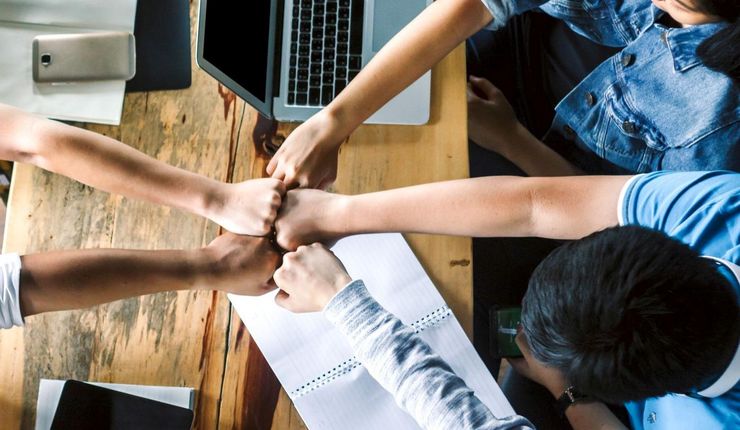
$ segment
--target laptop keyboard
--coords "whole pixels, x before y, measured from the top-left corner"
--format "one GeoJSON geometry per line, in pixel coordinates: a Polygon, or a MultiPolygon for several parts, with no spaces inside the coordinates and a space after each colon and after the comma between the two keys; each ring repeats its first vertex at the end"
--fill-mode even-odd
{"type": "Polygon", "coordinates": [[[336,97],[359,72],[361,68],[364,0],[294,0],[292,15],[290,58],[287,104],[299,106],[326,106],[336,97]]]}

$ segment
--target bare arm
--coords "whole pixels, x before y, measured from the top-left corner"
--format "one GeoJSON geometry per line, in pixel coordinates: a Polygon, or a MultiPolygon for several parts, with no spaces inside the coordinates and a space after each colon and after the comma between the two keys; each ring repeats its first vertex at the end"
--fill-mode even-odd
{"type": "Polygon", "coordinates": [[[480,0],[438,0],[432,4],[388,42],[378,54],[334,101],[325,110],[341,124],[340,134],[346,136],[366,119],[432,67],[466,39],[491,21],[492,16],[480,0]]]}
{"type": "Polygon", "coordinates": [[[573,165],[530,133],[518,120],[513,109],[502,92],[486,79],[471,76],[467,91],[468,107],[468,129],[470,139],[480,146],[489,150],[497,152],[512,162],[529,176],[562,176],[579,175],[583,173],[573,165]]]}
{"type": "MultiPolygon", "coordinates": [[[[507,359],[516,372],[545,387],[557,400],[570,385],[565,379],[561,371],[553,367],[546,366],[534,357],[524,334],[520,333],[516,338],[516,342],[522,352],[522,358],[511,358],[507,359]]],[[[574,430],[628,430],[604,403],[595,401],[593,402],[578,402],[571,405],[565,410],[565,415],[574,430]]]]}
{"type": "MultiPolygon", "coordinates": [[[[566,380],[561,371],[555,368],[546,366],[533,357],[525,336],[520,334],[516,338],[516,342],[522,352],[523,358],[508,359],[513,368],[520,374],[543,386],[556,398],[560,397],[570,385],[566,380]]],[[[592,402],[578,402],[569,406],[565,411],[566,417],[574,430],[628,430],[603,402],[594,401],[592,402]]]]}
{"type": "Polygon", "coordinates": [[[544,177],[549,176],[560,176],[579,175],[584,173],[568,161],[533,135],[522,125],[518,124],[511,135],[505,145],[499,146],[498,152],[513,163],[528,175],[544,177]]]}
{"type": "Polygon", "coordinates": [[[588,430],[592,429],[599,430],[627,430],[627,428],[609,409],[605,404],[598,402],[577,404],[570,406],[566,411],[566,417],[574,430],[588,430]]]}
{"type": "Polygon", "coordinates": [[[267,239],[227,234],[216,239],[207,247],[197,250],[184,251],[178,250],[154,251],[132,250],[80,250],[42,253],[23,256],[19,290],[22,315],[27,316],[47,312],[83,308],[126,298],[167,291],[194,289],[214,289],[249,295],[261,295],[275,287],[269,281],[280,258],[267,239]]]}
{"type": "Polygon", "coordinates": [[[32,164],[47,170],[64,175],[96,188],[134,198],[174,207],[207,217],[232,231],[243,234],[262,235],[268,233],[280,202],[284,187],[279,181],[268,179],[244,182],[239,184],[227,184],[164,163],[146,155],[120,142],[102,135],[53,121],[43,119],[8,106],[0,105],[0,158],[32,164]]]}
{"type": "Polygon", "coordinates": [[[315,190],[297,190],[289,192],[276,224],[279,244],[288,249],[295,249],[298,245],[336,238],[352,234],[395,231],[480,237],[509,237],[532,236],[563,239],[575,239],[617,224],[617,208],[619,193],[629,176],[578,176],[545,178],[495,177],[477,178],[435,183],[354,196],[342,196],[315,190]]]}
{"type": "Polygon", "coordinates": [[[491,21],[492,16],[480,0],[438,0],[427,8],[392,39],[385,46],[339,96],[324,109],[293,132],[283,144],[268,166],[267,171],[273,178],[282,179],[289,185],[294,184],[311,187],[317,187],[333,181],[336,175],[336,159],[339,146],[355,128],[402,90],[407,87],[468,37],[491,21]]]}

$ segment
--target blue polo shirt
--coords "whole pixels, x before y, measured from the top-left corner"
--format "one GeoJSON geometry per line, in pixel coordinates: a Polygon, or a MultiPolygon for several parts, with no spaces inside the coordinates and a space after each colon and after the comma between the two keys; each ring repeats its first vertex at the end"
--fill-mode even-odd
{"type": "MultiPolygon", "coordinates": [[[[619,217],[620,225],[638,225],[661,231],[674,238],[682,241],[701,254],[718,258],[740,265],[740,174],[726,171],[709,172],[656,172],[634,177],[624,187],[620,196],[619,217]]],[[[681,429],[740,429],[740,383],[728,392],[716,398],[697,398],[675,394],[626,404],[633,428],[649,430],[666,429],[676,430],[681,429]]],[[[736,292],[740,295],[740,285],[731,271],[723,266],[718,266],[721,273],[727,277],[735,287],[736,292]]]]}

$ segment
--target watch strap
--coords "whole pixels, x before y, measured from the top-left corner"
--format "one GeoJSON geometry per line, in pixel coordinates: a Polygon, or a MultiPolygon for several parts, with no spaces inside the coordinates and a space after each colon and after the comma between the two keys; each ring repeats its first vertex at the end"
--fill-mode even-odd
{"type": "Polygon", "coordinates": [[[590,397],[578,391],[574,386],[570,386],[564,390],[564,391],[556,401],[557,407],[562,416],[564,415],[568,407],[574,404],[579,402],[590,401],[591,399],[590,397]]]}

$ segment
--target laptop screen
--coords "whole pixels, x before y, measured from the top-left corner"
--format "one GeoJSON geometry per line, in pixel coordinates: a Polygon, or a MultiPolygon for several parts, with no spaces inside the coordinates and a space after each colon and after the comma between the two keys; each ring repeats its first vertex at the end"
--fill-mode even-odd
{"type": "Polygon", "coordinates": [[[272,76],[274,52],[273,42],[274,26],[274,1],[259,0],[253,1],[207,0],[201,4],[198,44],[199,48],[198,53],[199,65],[210,74],[262,113],[271,116],[272,76]]]}

